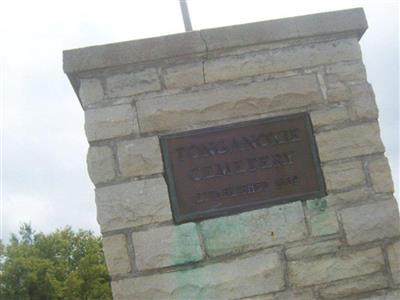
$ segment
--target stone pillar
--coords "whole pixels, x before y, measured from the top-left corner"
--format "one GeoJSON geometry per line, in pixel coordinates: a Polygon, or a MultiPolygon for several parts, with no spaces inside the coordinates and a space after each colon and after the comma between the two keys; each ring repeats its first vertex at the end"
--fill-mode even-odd
{"type": "Polygon", "coordinates": [[[89,174],[96,187],[97,218],[104,238],[103,245],[115,299],[235,299],[239,298],[264,299],[334,299],[354,296],[358,299],[400,299],[400,237],[398,208],[393,195],[393,186],[384,147],[380,138],[377,109],[372,88],[368,82],[358,41],[368,27],[362,8],[198,31],[153,38],[64,51],[64,68],[77,94],[85,112],[85,130],[90,146],[87,158],[89,174]],[[308,199],[228,216],[177,225],[173,223],[158,135],[295,113],[306,112],[310,114],[328,196],[317,199],[308,199]]]}

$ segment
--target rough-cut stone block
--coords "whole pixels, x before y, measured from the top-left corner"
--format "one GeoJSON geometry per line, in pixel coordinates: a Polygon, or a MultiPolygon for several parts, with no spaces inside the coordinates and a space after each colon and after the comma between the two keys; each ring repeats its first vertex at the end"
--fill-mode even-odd
{"type": "Polygon", "coordinates": [[[165,84],[167,88],[181,88],[193,86],[200,85],[204,83],[203,66],[202,62],[193,63],[189,64],[175,66],[167,68],[164,73],[164,78],[165,84]]]}
{"type": "Polygon", "coordinates": [[[264,52],[255,54],[251,53],[237,57],[233,56],[220,58],[206,61],[204,66],[206,82],[212,82],[222,80],[229,80],[243,77],[282,71],[293,69],[317,66],[323,64],[328,64],[342,60],[361,59],[361,54],[360,47],[356,39],[348,39],[346,40],[333,41],[322,43],[312,44],[283,48],[269,50],[264,52]]]}
{"type": "Polygon", "coordinates": [[[331,205],[336,205],[334,206],[340,207],[347,206],[352,203],[359,202],[367,200],[369,196],[369,192],[367,188],[366,187],[362,187],[362,188],[357,189],[346,192],[340,193],[333,195],[331,195],[331,205]]]}
{"type": "Polygon", "coordinates": [[[398,207],[394,199],[384,201],[380,201],[375,203],[370,203],[360,206],[345,209],[341,211],[341,216],[348,243],[352,245],[358,244],[380,239],[392,237],[400,235],[400,228],[398,207]]]}
{"type": "Polygon", "coordinates": [[[163,178],[156,178],[154,179],[142,180],[99,188],[96,191],[97,218],[101,228],[102,232],[136,226],[165,221],[172,219],[166,183],[163,178]]]}
{"type": "Polygon", "coordinates": [[[383,255],[380,248],[372,248],[374,249],[364,250],[344,255],[340,255],[333,257],[320,258],[315,260],[293,261],[288,263],[289,280],[293,285],[298,287],[319,284],[342,279],[369,274],[381,271],[383,271],[385,265],[384,262],[383,255]]]}
{"type": "Polygon", "coordinates": [[[94,184],[106,182],[112,180],[115,176],[114,165],[114,161],[112,151],[110,147],[104,146],[98,147],[90,147],[87,156],[87,160],[88,172],[91,179],[94,184]]]}
{"type": "Polygon", "coordinates": [[[367,28],[366,18],[362,9],[351,9],[340,11],[288,18],[240,25],[205,30],[201,31],[202,36],[206,42],[209,50],[214,50],[224,48],[236,47],[267,43],[283,40],[302,38],[311,36],[326,35],[337,33],[347,33],[352,36],[357,35],[359,38],[367,28]]]}
{"type": "Polygon", "coordinates": [[[351,103],[349,109],[350,115],[353,120],[376,120],[378,117],[378,109],[375,101],[375,97],[372,88],[368,83],[363,83],[365,84],[352,85],[350,89],[351,95],[351,103]]]}
{"type": "Polygon", "coordinates": [[[384,151],[384,147],[381,141],[379,133],[379,126],[375,123],[368,123],[365,124],[349,127],[342,129],[323,132],[316,135],[316,139],[319,150],[320,159],[323,161],[327,161],[353,157],[361,155],[365,155],[384,151]]]}
{"type": "Polygon", "coordinates": [[[388,286],[387,280],[383,274],[379,273],[375,275],[357,278],[353,278],[350,280],[346,280],[334,283],[325,288],[320,289],[320,295],[325,299],[337,299],[346,296],[354,294],[363,293],[378,290],[384,288],[388,286]]]}
{"type": "Polygon", "coordinates": [[[340,249],[341,245],[340,241],[336,240],[330,240],[326,241],[315,243],[308,245],[298,246],[291,248],[287,249],[286,253],[286,257],[291,260],[295,260],[329,253],[335,253],[340,249]]]}
{"type": "Polygon", "coordinates": [[[104,92],[100,80],[96,79],[82,79],[80,82],[79,94],[79,98],[84,108],[102,101],[104,96],[104,92]]]}
{"type": "Polygon", "coordinates": [[[118,66],[147,61],[151,61],[164,58],[200,54],[207,50],[198,30],[189,32],[163,36],[123,42],[89,47],[64,51],[63,55],[64,69],[65,73],[72,73],[87,70],[118,66]]]}
{"type": "MultiPolygon", "coordinates": [[[[400,298],[400,289],[397,289],[393,290],[386,290],[378,292],[373,295],[368,295],[364,297],[358,298],[356,299],[359,300],[399,300],[400,298]]],[[[347,298],[343,298],[340,300],[354,300],[354,297],[348,297],[350,298],[345,297],[347,298]]]]}
{"type": "Polygon", "coordinates": [[[158,138],[156,137],[148,137],[150,138],[145,138],[126,141],[118,143],[118,161],[120,170],[123,176],[141,176],[155,174],[163,172],[163,163],[161,157],[161,153],[158,138]]]}
{"type": "Polygon", "coordinates": [[[330,76],[335,76],[337,80],[345,82],[358,81],[366,81],[366,73],[365,68],[362,61],[343,61],[336,64],[333,64],[326,67],[326,73],[330,76]]]}
{"type": "Polygon", "coordinates": [[[339,81],[338,81],[336,76],[326,76],[326,89],[327,100],[331,103],[339,103],[349,101],[351,98],[351,93],[350,88],[349,88],[343,83],[339,81]]]}
{"type": "Polygon", "coordinates": [[[203,123],[210,121],[240,117],[263,113],[268,113],[281,110],[299,108],[320,102],[322,98],[314,75],[304,75],[306,76],[275,79],[264,82],[255,82],[245,85],[237,85],[214,87],[193,92],[175,95],[157,97],[148,99],[144,99],[137,102],[137,107],[140,125],[142,132],[150,132],[177,129],[197,123],[203,123]]]}
{"type": "Polygon", "coordinates": [[[85,129],[87,137],[89,141],[101,140],[110,138],[138,133],[139,132],[135,110],[129,105],[119,105],[110,107],[86,110],[85,113],[85,129]]]}
{"type": "Polygon", "coordinates": [[[312,291],[308,290],[304,290],[299,291],[295,290],[294,291],[290,291],[280,292],[272,294],[262,295],[254,297],[248,298],[244,298],[244,300],[312,300],[316,299],[313,294],[312,291]]]}
{"type": "Polygon", "coordinates": [[[211,256],[216,256],[224,254],[238,252],[270,246],[303,239],[306,235],[306,230],[304,216],[301,202],[295,202],[289,204],[247,212],[241,214],[203,221],[200,226],[207,254],[211,256]]]}
{"type": "Polygon", "coordinates": [[[319,236],[338,233],[339,227],[336,214],[334,209],[328,206],[328,202],[327,201],[328,197],[307,201],[307,206],[309,214],[310,219],[311,231],[312,236],[319,236]]]}
{"type": "Polygon", "coordinates": [[[105,258],[110,275],[122,274],[127,273],[131,271],[131,266],[130,259],[128,254],[126,238],[123,234],[118,234],[116,235],[103,237],[102,241],[105,258]]]}
{"type": "Polygon", "coordinates": [[[194,223],[189,223],[177,226],[166,226],[157,228],[153,228],[146,231],[137,232],[133,232],[132,235],[135,252],[135,258],[136,264],[139,270],[151,269],[177,265],[199,261],[203,258],[203,254],[200,245],[199,237],[194,223]]]}
{"type": "Polygon", "coordinates": [[[388,255],[391,272],[395,284],[400,284],[400,241],[388,246],[388,255]]]}
{"type": "Polygon", "coordinates": [[[141,71],[137,71],[132,73],[120,74],[112,75],[106,79],[106,92],[107,96],[112,97],[120,97],[129,96],[137,94],[146,92],[159,90],[161,87],[156,68],[150,68],[141,71]]]}
{"type": "Polygon", "coordinates": [[[320,213],[321,214],[316,214],[312,215],[310,219],[311,231],[312,236],[320,236],[338,233],[339,229],[336,214],[334,210],[330,209],[329,209],[325,211],[320,213]]]}
{"type": "Polygon", "coordinates": [[[282,263],[277,253],[258,253],[248,257],[240,258],[224,263],[218,263],[199,268],[178,272],[167,273],[127,279],[112,282],[113,293],[114,299],[119,300],[126,299],[152,299],[156,300],[163,299],[236,299],[256,295],[278,291],[284,289],[284,276],[282,263]]]}
{"type": "Polygon", "coordinates": [[[313,125],[314,129],[322,126],[340,124],[350,119],[346,108],[342,106],[338,106],[340,107],[331,108],[323,109],[325,110],[313,111],[311,113],[311,118],[313,125]]]}
{"type": "Polygon", "coordinates": [[[326,184],[328,191],[338,190],[342,190],[347,188],[361,185],[365,183],[365,177],[361,161],[353,161],[349,162],[334,164],[327,165],[323,167],[323,171],[326,184]]]}
{"type": "Polygon", "coordinates": [[[373,160],[368,162],[368,169],[371,180],[373,185],[373,189],[377,192],[382,192],[393,193],[394,191],[393,182],[391,176],[390,168],[386,157],[382,156],[381,158],[373,160]]]}
{"type": "Polygon", "coordinates": [[[340,11],[273,20],[234,26],[196,31],[131,41],[64,51],[63,56],[65,73],[75,73],[81,71],[111,67],[147,61],[152,61],[165,58],[201,54],[206,52],[206,43],[209,50],[233,47],[240,47],[255,44],[264,44],[284,40],[296,39],[315,36],[330,35],[338,33],[361,37],[367,27],[365,15],[362,9],[352,9],[340,11]]]}
{"type": "MultiPolygon", "coordinates": [[[[396,300],[400,299],[400,289],[398,289],[394,290],[388,291],[386,295],[385,296],[384,300],[396,300]]],[[[369,300],[371,300],[370,298],[369,300]]]]}

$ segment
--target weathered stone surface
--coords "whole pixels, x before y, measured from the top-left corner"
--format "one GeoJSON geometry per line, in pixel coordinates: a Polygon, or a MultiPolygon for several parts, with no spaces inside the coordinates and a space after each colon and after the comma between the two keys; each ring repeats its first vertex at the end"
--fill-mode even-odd
{"type": "Polygon", "coordinates": [[[90,147],[87,156],[87,160],[88,172],[91,179],[94,184],[106,182],[112,180],[115,176],[114,165],[114,161],[111,148],[104,146],[98,147],[90,147]]]}
{"type": "Polygon", "coordinates": [[[147,61],[151,61],[164,58],[200,54],[207,50],[198,30],[189,32],[163,36],[123,42],[89,47],[64,51],[63,55],[64,65],[64,71],[67,73],[72,73],[87,70],[118,66],[147,61]]]}
{"type": "Polygon", "coordinates": [[[288,263],[289,280],[293,285],[298,287],[324,283],[336,280],[369,274],[381,271],[383,271],[384,265],[383,255],[380,248],[375,248],[342,255],[338,255],[334,257],[321,258],[316,260],[292,261],[288,263]]]}
{"type": "Polygon", "coordinates": [[[275,79],[264,82],[255,82],[245,85],[241,85],[221,86],[188,93],[144,99],[137,102],[137,107],[140,125],[142,132],[150,132],[176,129],[189,126],[195,123],[203,123],[210,121],[239,117],[288,109],[298,108],[313,104],[320,102],[322,98],[314,75],[303,75],[305,76],[275,79]]]}
{"type": "Polygon", "coordinates": [[[387,280],[383,274],[379,273],[378,274],[370,276],[355,278],[334,283],[325,288],[320,289],[320,295],[325,299],[337,299],[346,296],[354,294],[378,290],[384,288],[388,286],[387,280]]]}
{"type": "Polygon", "coordinates": [[[132,73],[112,75],[106,79],[106,92],[107,96],[112,97],[118,97],[129,96],[145,92],[154,91],[159,90],[161,87],[156,68],[150,68],[141,71],[137,71],[132,73]]]}
{"type": "Polygon", "coordinates": [[[310,220],[311,232],[312,236],[319,236],[338,233],[339,227],[335,210],[329,205],[327,201],[328,197],[324,197],[324,198],[307,201],[307,206],[309,214],[310,220]]]}
{"type": "Polygon", "coordinates": [[[344,61],[334,64],[330,65],[326,67],[326,73],[330,76],[334,76],[339,81],[347,82],[358,81],[366,81],[366,73],[365,68],[361,60],[357,61],[344,61]]]}
{"type": "Polygon", "coordinates": [[[290,291],[280,292],[272,294],[262,295],[254,297],[249,298],[245,298],[245,300],[312,300],[316,299],[313,294],[312,291],[307,290],[303,291],[305,290],[300,291],[294,290],[295,291],[290,291]]]}
{"type": "Polygon", "coordinates": [[[118,300],[127,299],[152,299],[156,300],[163,299],[236,299],[249,296],[278,291],[284,289],[284,281],[283,266],[277,253],[266,253],[262,252],[249,257],[240,258],[224,263],[218,263],[199,268],[178,272],[167,273],[115,281],[112,284],[114,299],[118,300]]]}
{"type": "Polygon", "coordinates": [[[82,79],[80,82],[79,94],[79,98],[84,108],[102,101],[104,96],[104,93],[100,80],[96,79],[82,79]]]}
{"type": "Polygon", "coordinates": [[[163,163],[161,157],[161,153],[158,138],[156,137],[147,137],[149,138],[144,138],[126,141],[118,143],[118,161],[120,170],[123,176],[141,176],[155,174],[163,172],[163,163]]]}
{"type": "Polygon", "coordinates": [[[311,118],[313,125],[314,129],[322,126],[340,124],[350,119],[346,108],[342,106],[337,106],[339,107],[332,108],[328,108],[323,110],[313,111],[311,113],[311,118]]]}
{"type": "Polygon", "coordinates": [[[75,73],[81,71],[110,67],[155,60],[171,57],[185,56],[206,53],[206,43],[209,50],[233,47],[247,46],[253,44],[260,44],[292,39],[341,33],[346,33],[350,36],[356,35],[360,38],[367,27],[366,19],[362,9],[347,10],[281,19],[227,27],[195,31],[158,37],[90,47],[65,51],[63,52],[64,68],[65,73],[75,73]]]}
{"type": "Polygon", "coordinates": [[[320,159],[323,161],[328,161],[375,153],[384,151],[384,147],[381,141],[379,133],[379,126],[375,123],[368,123],[366,124],[358,125],[337,130],[322,132],[316,135],[316,139],[319,150],[320,159]]]}
{"type": "Polygon", "coordinates": [[[311,232],[312,236],[320,236],[338,233],[339,229],[336,214],[334,210],[333,209],[329,209],[325,211],[318,214],[315,214],[311,216],[310,224],[311,226],[311,232]]]}
{"type": "Polygon", "coordinates": [[[331,202],[330,203],[338,207],[342,207],[350,204],[353,203],[367,200],[369,196],[369,192],[367,188],[366,187],[362,187],[362,188],[357,189],[346,192],[335,194],[336,195],[330,197],[331,202]]]}
{"type": "Polygon", "coordinates": [[[105,258],[110,275],[122,274],[127,273],[131,271],[131,266],[130,259],[128,254],[126,238],[123,234],[118,234],[116,235],[103,237],[102,241],[105,258]]]}
{"type": "MultiPolygon", "coordinates": [[[[356,298],[359,300],[396,300],[400,299],[400,289],[396,289],[394,290],[386,290],[378,292],[371,296],[371,295],[360,298],[356,298]]],[[[343,298],[343,300],[354,300],[354,297],[350,297],[348,298],[343,298]]]]}
{"type": "Polygon", "coordinates": [[[388,246],[388,255],[391,272],[392,274],[393,280],[396,284],[400,284],[400,241],[388,246]]]}
{"type": "Polygon", "coordinates": [[[110,107],[86,110],[85,113],[85,129],[87,137],[89,141],[101,140],[110,138],[138,133],[139,132],[135,110],[129,105],[119,105],[110,107]]]}
{"type": "Polygon", "coordinates": [[[344,209],[341,212],[341,216],[348,243],[352,245],[363,243],[371,241],[400,235],[400,228],[398,208],[395,199],[389,199],[391,200],[381,201],[374,203],[369,203],[361,206],[344,209]]]}
{"type": "Polygon", "coordinates": [[[373,189],[377,192],[388,193],[393,193],[394,191],[393,183],[390,169],[387,158],[383,156],[381,158],[373,160],[368,162],[368,169],[371,180],[373,185],[373,189]]]}
{"type": "Polygon", "coordinates": [[[200,226],[207,254],[213,256],[244,251],[283,243],[303,239],[306,235],[306,230],[304,216],[301,202],[295,202],[289,204],[247,212],[237,215],[230,216],[203,221],[200,226]]]}
{"type": "Polygon", "coordinates": [[[357,85],[352,85],[350,89],[351,95],[351,103],[349,112],[352,120],[376,120],[378,117],[378,109],[375,101],[375,97],[372,88],[368,83],[357,85]]]}
{"type": "Polygon", "coordinates": [[[329,191],[338,190],[342,190],[348,188],[365,184],[365,177],[361,161],[354,161],[342,163],[325,165],[323,169],[324,176],[328,192],[329,191]]]}
{"type": "Polygon", "coordinates": [[[167,68],[163,74],[166,87],[169,88],[181,88],[199,85],[204,83],[203,70],[203,66],[202,62],[192,63],[188,64],[175,66],[167,68]]]}
{"type": "Polygon", "coordinates": [[[286,254],[287,258],[291,260],[295,260],[329,253],[333,253],[337,252],[340,248],[341,244],[339,240],[330,240],[326,241],[315,243],[308,245],[298,246],[291,248],[287,249],[286,254]]]}
{"type": "Polygon", "coordinates": [[[349,87],[348,87],[337,79],[337,76],[326,76],[326,82],[325,80],[326,85],[327,91],[326,90],[327,100],[331,103],[339,103],[349,101],[351,98],[351,92],[349,87]]]}
{"type": "Polygon", "coordinates": [[[281,40],[297,39],[311,36],[326,35],[337,33],[347,33],[353,37],[355,33],[360,38],[367,27],[366,19],[362,9],[350,9],[340,11],[288,18],[226,27],[203,30],[201,32],[202,36],[206,42],[209,50],[234,47],[246,46],[254,44],[258,44],[274,42],[281,40]]]}
{"type": "Polygon", "coordinates": [[[199,261],[203,258],[203,254],[200,245],[199,237],[194,223],[187,223],[177,226],[165,226],[157,228],[153,228],[146,231],[137,232],[133,232],[132,235],[135,252],[135,256],[136,264],[139,270],[153,269],[199,261]]]}
{"type": "Polygon", "coordinates": [[[172,219],[168,196],[167,187],[164,178],[155,178],[114,185],[96,189],[97,219],[103,232],[135,226],[166,221],[172,219]]]}
{"type": "Polygon", "coordinates": [[[302,45],[291,47],[268,50],[261,53],[250,53],[237,57],[233,56],[220,58],[212,60],[207,60],[204,65],[206,82],[212,82],[222,80],[230,80],[253,75],[264,74],[300,68],[318,66],[316,65],[327,64],[343,60],[361,59],[361,52],[357,39],[347,39],[322,43],[302,45]]]}

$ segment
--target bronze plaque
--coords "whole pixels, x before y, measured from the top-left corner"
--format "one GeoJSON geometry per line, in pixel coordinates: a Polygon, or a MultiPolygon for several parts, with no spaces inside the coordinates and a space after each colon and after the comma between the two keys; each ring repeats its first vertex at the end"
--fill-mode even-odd
{"type": "Polygon", "coordinates": [[[180,223],[235,213],[257,208],[322,196],[326,193],[310,119],[307,113],[293,115],[246,122],[161,136],[160,139],[172,209],[175,223],[180,223]]]}

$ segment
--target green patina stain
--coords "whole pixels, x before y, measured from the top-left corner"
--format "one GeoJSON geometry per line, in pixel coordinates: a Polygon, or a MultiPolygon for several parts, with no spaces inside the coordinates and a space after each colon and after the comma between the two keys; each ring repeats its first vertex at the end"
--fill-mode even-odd
{"type": "Polygon", "coordinates": [[[201,250],[199,238],[197,232],[196,224],[192,223],[189,223],[181,225],[175,227],[175,232],[173,242],[172,241],[171,253],[173,253],[172,258],[171,265],[177,265],[182,264],[190,262],[195,262],[201,260],[203,255],[201,250]]]}
{"type": "MultiPolygon", "coordinates": [[[[247,212],[241,214],[202,221],[198,226],[204,239],[206,251],[211,256],[216,256],[234,252],[239,252],[246,249],[249,243],[249,237],[254,235],[254,230],[264,230],[270,239],[276,239],[276,233],[269,230],[271,219],[279,219],[284,223],[289,220],[292,211],[302,209],[300,204],[298,208],[295,204],[288,204],[279,206],[247,212]]],[[[217,295],[218,291],[215,285],[218,281],[218,270],[207,267],[200,267],[188,270],[174,272],[176,288],[171,296],[174,299],[186,300],[187,299],[203,300],[210,299],[219,299],[222,295],[217,295]]],[[[177,226],[171,248],[172,258],[171,265],[176,265],[202,260],[202,255],[199,244],[197,247],[197,231],[194,223],[190,223],[177,226]]]]}
{"type": "Polygon", "coordinates": [[[321,214],[317,215],[316,215],[311,218],[312,234],[312,235],[317,236],[323,235],[332,234],[336,233],[338,230],[338,224],[336,218],[335,212],[333,211],[327,211],[321,214]]]}
{"type": "Polygon", "coordinates": [[[279,206],[247,212],[237,215],[208,220],[201,223],[201,231],[203,235],[205,245],[207,252],[210,256],[216,256],[231,253],[245,251],[251,248],[257,248],[258,246],[271,245],[281,238],[284,231],[279,230],[280,226],[285,226],[292,223],[294,219],[300,222],[303,217],[301,203],[292,203],[279,206]]]}
{"type": "Polygon", "coordinates": [[[308,205],[309,209],[317,212],[324,212],[327,208],[328,205],[327,202],[326,198],[321,198],[317,199],[311,200],[307,202],[307,207],[308,205]]]}
{"type": "Polygon", "coordinates": [[[193,299],[199,300],[208,299],[204,297],[204,292],[210,279],[213,275],[208,272],[203,268],[193,269],[184,271],[176,272],[175,277],[176,283],[178,287],[172,294],[172,299],[182,300],[193,299]]]}
{"type": "Polygon", "coordinates": [[[240,251],[248,245],[249,236],[253,236],[255,228],[264,229],[269,227],[267,214],[265,210],[254,211],[245,213],[238,215],[214,219],[206,221],[201,224],[201,228],[204,238],[205,245],[209,255],[214,256],[240,251]]]}
{"type": "Polygon", "coordinates": [[[335,211],[329,208],[326,197],[323,198],[311,200],[307,202],[307,206],[310,212],[310,219],[312,235],[314,236],[318,236],[332,234],[336,233],[338,230],[338,224],[335,211]]]}
{"type": "MultiPolygon", "coordinates": [[[[201,260],[203,256],[197,231],[196,224],[191,223],[175,226],[175,230],[171,244],[171,265],[181,265],[187,263],[196,262],[201,260]]],[[[186,300],[187,299],[201,299],[199,297],[202,287],[206,284],[205,281],[209,276],[205,276],[203,268],[194,269],[183,271],[177,271],[173,273],[175,277],[175,284],[178,288],[174,290],[173,294],[171,295],[172,299],[186,300]]]]}
{"type": "MultiPolygon", "coordinates": [[[[254,226],[265,226],[264,218],[256,218],[260,212],[254,212],[203,221],[199,226],[205,242],[206,251],[213,256],[223,254],[235,249],[246,244],[246,241],[254,226]],[[248,223],[252,223],[251,227],[248,223]]],[[[192,299],[197,300],[201,300],[216,299],[215,288],[212,283],[218,281],[216,270],[210,269],[206,267],[201,267],[188,270],[175,272],[175,277],[177,289],[173,293],[172,298],[182,300],[192,299]]],[[[177,227],[172,251],[178,253],[182,253],[182,247],[186,246],[185,241],[192,241],[193,237],[198,238],[193,234],[191,238],[187,237],[186,232],[180,230],[181,225],[177,227]]],[[[202,259],[200,246],[193,250],[191,257],[187,252],[187,256],[198,260],[202,259]]],[[[183,260],[179,259],[171,262],[174,264],[181,264],[183,260]]],[[[193,232],[197,234],[195,226],[193,232]]]]}

